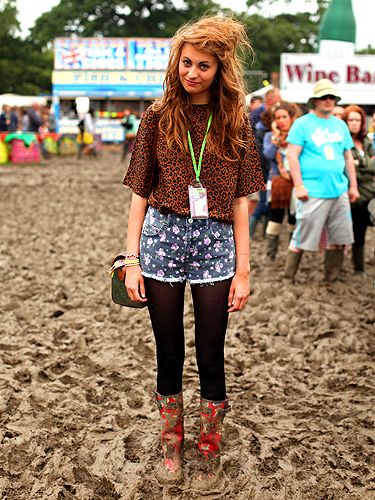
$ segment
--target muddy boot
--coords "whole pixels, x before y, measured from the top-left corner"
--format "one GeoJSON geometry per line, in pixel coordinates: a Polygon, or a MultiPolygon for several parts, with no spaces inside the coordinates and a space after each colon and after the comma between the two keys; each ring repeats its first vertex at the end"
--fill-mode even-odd
{"type": "Polygon", "coordinates": [[[302,252],[295,252],[288,249],[288,252],[285,265],[284,272],[284,281],[294,283],[294,279],[300,263],[302,255],[302,252]]]}
{"type": "Polygon", "coordinates": [[[339,275],[341,271],[343,263],[344,249],[325,249],[324,258],[324,263],[325,279],[329,282],[333,282],[339,275]]]}
{"type": "Polygon", "coordinates": [[[199,464],[195,472],[191,485],[192,489],[200,490],[204,494],[212,493],[214,488],[218,487],[222,478],[222,470],[220,464],[220,442],[222,437],[223,427],[223,422],[225,415],[231,409],[228,403],[228,399],[216,402],[201,398],[201,412],[200,416],[201,426],[200,437],[198,442],[198,446],[200,453],[200,459],[199,464]]]}
{"type": "Polygon", "coordinates": [[[364,246],[360,247],[356,247],[352,246],[352,257],[355,273],[360,275],[365,278],[367,277],[365,270],[364,248],[364,246]]]}
{"type": "Polygon", "coordinates": [[[279,242],[279,236],[277,235],[268,235],[267,233],[266,238],[266,252],[268,257],[273,261],[275,260],[277,254],[279,242]]]}
{"type": "Polygon", "coordinates": [[[266,233],[266,253],[270,260],[274,261],[278,250],[279,238],[280,232],[281,234],[282,224],[271,221],[269,221],[267,226],[266,233]]]}
{"type": "Polygon", "coordinates": [[[269,217],[267,216],[262,216],[262,223],[263,237],[266,237],[266,231],[269,220],[269,217]]]}
{"type": "Polygon", "coordinates": [[[173,396],[163,396],[155,391],[156,402],[160,412],[161,420],[161,441],[164,459],[162,465],[156,469],[156,474],[159,481],[165,484],[178,484],[183,480],[182,461],[184,435],[183,422],[183,399],[182,392],[173,396]]]}
{"type": "Polygon", "coordinates": [[[251,241],[253,236],[253,235],[255,231],[257,225],[259,221],[256,217],[252,216],[250,216],[249,219],[249,237],[251,241]]]}

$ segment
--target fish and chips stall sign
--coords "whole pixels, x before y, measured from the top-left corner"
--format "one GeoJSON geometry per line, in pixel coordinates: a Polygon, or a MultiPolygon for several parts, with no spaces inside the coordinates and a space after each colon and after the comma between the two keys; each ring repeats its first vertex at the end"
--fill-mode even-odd
{"type": "Polygon", "coordinates": [[[56,38],[54,44],[55,63],[53,67],[57,70],[155,70],[165,71],[169,55],[170,43],[170,39],[139,39],[117,38],[84,38],[78,39],[56,38]]]}
{"type": "Polygon", "coordinates": [[[335,90],[341,98],[340,104],[348,104],[371,105],[375,104],[375,55],[357,55],[346,57],[324,57],[318,54],[288,53],[281,54],[280,87],[282,98],[288,101],[304,103],[312,96],[315,83],[322,78],[326,78],[332,81],[335,90]]]}
{"type": "MultiPolygon", "coordinates": [[[[55,109],[60,128],[73,130],[77,127],[72,121],[59,116],[59,102],[61,98],[72,99],[79,97],[84,97],[109,100],[114,99],[154,99],[163,94],[163,83],[170,50],[170,39],[155,38],[151,39],[135,38],[56,38],[54,42],[54,70],[52,74],[52,84],[55,109]]],[[[113,120],[100,120],[95,123],[105,141],[119,141],[123,139],[124,131],[120,123],[113,120]]]]}

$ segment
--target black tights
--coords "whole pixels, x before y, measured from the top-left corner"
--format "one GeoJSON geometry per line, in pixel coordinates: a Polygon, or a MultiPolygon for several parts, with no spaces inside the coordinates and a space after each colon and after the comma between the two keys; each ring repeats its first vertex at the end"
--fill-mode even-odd
{"type": "MultiPolygon", "coordinates": [[[[285,209],[272,209],[272,205],[269,214],[269,220],[278,223],[282,223],[284,219],[285,211],[285,209]]],[[[292,215],[288,208],[288,223],[295,226],[296,222],[295,215],[292,215]]]]}
{"type": "MultiPolygon", "coordinates": [[[[197,362],[201,388],[201,396],[205,399],[220,401],[226,398],[224,359],[224,346],[228,317],[228,297],[231,279],[208,285],[191,285],[195,320],[195,342],[197,362]]],[[[177,394],[182,391],[182,377],[185,352],[185,346],[183,318],[185,283],[176,283],[170,284],[145,277],[146,294],[148,301],[148,307],[156,342],[158,372],[157,377],[157,390],[160,394],[165,396],[177,394]]]]}
{"type": "Polygon", "coordinates": [[[365,244],[365,236],[367,227],[371,225],[370,216],[368,211],[368,207],[369,201],[359,206],[351,208],[352,218],[353,224],[354,240],[353,247],[363,247],[365,244]]]}

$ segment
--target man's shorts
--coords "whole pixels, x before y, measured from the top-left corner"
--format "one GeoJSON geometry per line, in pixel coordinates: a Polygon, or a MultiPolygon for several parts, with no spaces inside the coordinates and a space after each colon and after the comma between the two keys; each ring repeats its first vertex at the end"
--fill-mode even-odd
{"type": "Polygon", "coordinates": [[[344,245],[352,243],[354,241],[352,225],[352,221],[349,197],[347,191],[339,197],[335,198],[323,199],[310,197],[307,201],[296,200],[296,228],[292,236],[290,245],[301,250],[314,251],[318,250],[320,237],[324,226],[327,228],[328,241],[328,245],[344,245]]]}
{"type": "Polygon", "coordinates": [[[254,201],[259,202],[260,200],[260,196],[259,192],[254,192],[256,193],[252,193],[246,197],[250,201],[254,201]]]}
{"type": "Polygon", "coordinates": [[[163,215],[156,209],[150,206],[148,210],[143,224],[140,242],[140,262],[143,276],[160,281],[172,283],[186,281],[191,284],[207,284],[228,279],[234,276],[236,267],[235,247],[232,224],[220,222],[209,219],[195,219],[174,214],[163,215]]]}

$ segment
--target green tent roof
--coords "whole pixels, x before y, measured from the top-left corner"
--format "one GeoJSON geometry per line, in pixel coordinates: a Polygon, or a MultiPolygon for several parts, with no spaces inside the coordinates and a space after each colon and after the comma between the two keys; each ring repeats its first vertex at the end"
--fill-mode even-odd
{"type": "Polygon", "coordinates": [[[319,42],[323,40],[332,40],[350,42],[355,43],[356,35],[356,24],[351,0],[332,0],[328,8],[323,15],[319,32],[319,42]]]}

